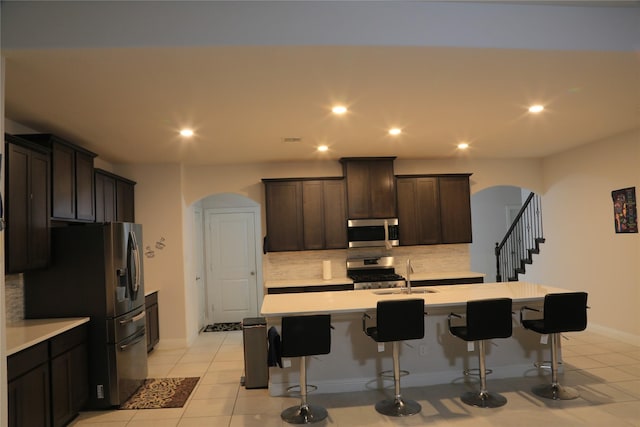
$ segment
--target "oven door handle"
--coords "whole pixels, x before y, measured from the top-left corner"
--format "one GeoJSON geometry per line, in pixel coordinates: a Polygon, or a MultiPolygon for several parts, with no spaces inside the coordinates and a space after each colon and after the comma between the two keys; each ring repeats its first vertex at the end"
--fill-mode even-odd
{"type": "Polygon", "coordinates": [[[120,325],[124,325],[130,323],[136,322],[144,318],[146,314],[145,311],[142,311],[142,312],[132,317],[127,319],[121,320],[119,322],[120,325]]]}
{"type": "Polygon", "coordinates": [[[143,328],[133,339],[125,344],[119,345],[119,350],[121,351],[125,351],[129,348],[136,345],[137,344],[143,340],[145,336],[145,331],[143,328]]]}

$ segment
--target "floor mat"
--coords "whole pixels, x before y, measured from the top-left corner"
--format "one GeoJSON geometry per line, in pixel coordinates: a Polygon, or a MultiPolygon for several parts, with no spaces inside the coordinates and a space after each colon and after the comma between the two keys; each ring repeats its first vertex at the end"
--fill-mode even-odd
{"type": "Polygon", "coordinates": [[[206,332],[233,331],[238,331],[242,330],[242,326],[241,322],[233,322],[231,323],[217,323],[210,325],[206,326],[203,331],[206,332]]]}
{"type": "Polygon", "coordinates": [[[199,377],[178,377],[174,378],[167,378],[147,379],[143,384],[124,404],[120,406],[120,409],[148,409],[171,408],[178,408],[184,406],[185,403],[199,380],[199,377]]]}

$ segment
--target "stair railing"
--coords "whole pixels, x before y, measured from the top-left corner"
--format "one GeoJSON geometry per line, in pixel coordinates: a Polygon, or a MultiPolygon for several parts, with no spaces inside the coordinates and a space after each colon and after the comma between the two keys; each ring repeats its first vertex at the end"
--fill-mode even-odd
{"type": "Polygon", "coordinates": [[[531,262],[531,254],[539,252],[539,244],[544,242],[541,209],[541,197],[531,192],[527,198],[501,242],[496,244],[495,248],[496,262],[496,282],[502,282],[504,277],[509,281],[514,281],[518,280],[518,274],[524,273],[524,265],[531,262]]]}

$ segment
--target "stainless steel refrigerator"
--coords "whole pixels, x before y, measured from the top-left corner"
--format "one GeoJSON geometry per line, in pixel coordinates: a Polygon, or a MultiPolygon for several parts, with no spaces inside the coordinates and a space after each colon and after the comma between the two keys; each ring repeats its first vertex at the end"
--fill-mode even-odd
{"type": "Polygon", "coordinates": [[[103,409],[121,405],[132,395],[147,377],[147,365],[143,270],[141,254],[142,240],[142,228],[140,224],[124,223],[107,223],[64,226],[52,229],[52,261],[49,268],[25,273],[25,318],[37,318],[90,316],[89,344],[90,396],[88,409],[103,409]]]}

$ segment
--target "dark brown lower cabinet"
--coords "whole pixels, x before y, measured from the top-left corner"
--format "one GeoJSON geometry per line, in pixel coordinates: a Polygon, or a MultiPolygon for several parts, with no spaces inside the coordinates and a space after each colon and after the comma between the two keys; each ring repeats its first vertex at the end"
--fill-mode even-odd
{"type": "Polygon", "coordinates": [[[158,298],[158,292],[154,292],[145,296],[146,318],[147,349],[149,353],[159,341],[159,321],[158,298]]]}
{"type": "Polygon", "coordinates": [[[88,364],[88,352],[86,343],[87,337],[85,327],[79,327],[51,339],[50,343],[51,349],[51,391],[52,423],[53,427],[65,426],[74,418],[86,403],[89,397],[88,364]]]}
{"type": "Polygon", "coordinates": [[[49,367],[46,363],[36,367],[22,376],[8,383],[9,414],[9,427],[44,427],[51,426],[50,410],[49,373],[49,367]]]}
{"type": "Polygon", "coordinates": [[[21,351],[7,358],[8,394],[8,417],[9,427],[51,427],[50,398],[50,372],[48,350],[48,342],[43,342],[21,351]]]}
{"type": "Polygon", "coordinates": [[[8,415],[10,427],[56,427],[68,425],[84,406],[89,396],[88,381],[88,358],[86,342],[87,336],[86,324],[85,324],[7,357],[8,390],[8,415]]]}

